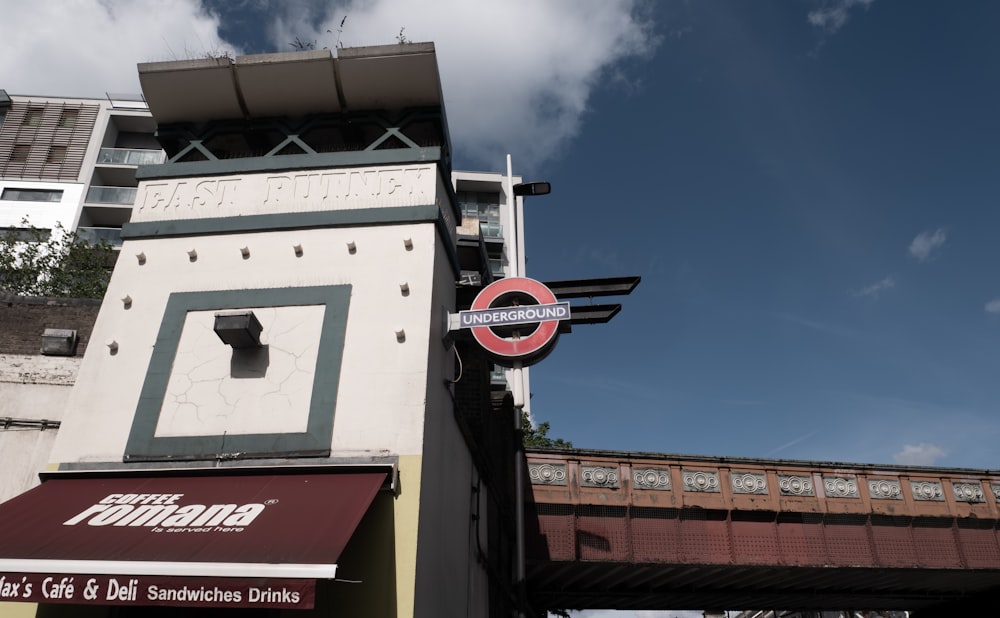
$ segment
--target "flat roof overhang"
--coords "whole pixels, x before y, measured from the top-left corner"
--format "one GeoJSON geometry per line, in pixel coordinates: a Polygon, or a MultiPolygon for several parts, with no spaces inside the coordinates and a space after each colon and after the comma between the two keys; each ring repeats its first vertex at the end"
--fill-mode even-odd
{"type": "Polygon", "coordinates": [[[336,577],[338,559],[375,497],[391,476],[391,465],[361,469],[279,472],[226,470],[226,474],[186,474],[181,471],[163,475],[95,476],[84,474],[62,474],[0,505],[0,577],[33,584],[34,592],[3,601],[105,604],[156,604],[213,607],[281,607],[306,609],[312,606],[316,580],[336,577]],[[113,592],[128,579],[135,580],[136,590],[209,587],[230,591],[229,601],[213,602],[202,598],[163,603],[129,603],[150,598],[113,598],[113,592]],[[295,603],[267,598],[252,603],[249,587],[283,587],[297,592],[295,603]],[[44,593],[45,581],[76,577],[78,584],[71,596],[55,599],[44,593]],[[83,596],[83,582],[89,579],[102,591],[93,598],[83,596]],[[234,594],[243,598],[244,605],[233,605],[234,594]]]}
{"type": "Polygon", "coordinates": [[[216,120],[306,116],[311,114],[384,110],[444,106],[434,43],[408,43],[395,45],[337,49],[337,58],[328,50],[319,50],[146,63],[138,64],[140,83],[151,113],[159,124],[200,123],[216,120]]]}

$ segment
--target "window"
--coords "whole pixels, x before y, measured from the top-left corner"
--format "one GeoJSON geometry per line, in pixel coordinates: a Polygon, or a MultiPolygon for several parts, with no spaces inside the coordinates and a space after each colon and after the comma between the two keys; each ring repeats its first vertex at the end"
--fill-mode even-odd
{"type": "Polygon", "coordinates": [[[0,234],[7,242],[34,242],[39,243],[47,241],[51,235],[51,229],[47,228],[27,228],[11,227],[9,228],[0,228],[0,234]]]}
{"type": "Polygon", "coordinates": [[[64,109],[61,113],[57,126],[61,128],[70,128],[76,125],[79,114],[79,110],[75,109],[64,109]]]}
{"type": "Polygon", "coordinates": [[[43,108],[29,108],[25,114],[24,119],[22,124],[25,126],[35,127],[40,126],[44,110],[43,108]]]}
{"type": "Polygon", "coordinates": [[[46,159],[46,163],[62,163],[65,161],[67,152],[67,146],[52,145],[49,150],[46,159]]]}
{"type": "Polygon", "coordinates": [[[22,145],[15,145],[12,150],[10,156],[10,162],[27,162],[30,152],[30,145],[20,144],[22,145]]]}
{"type": "Polygon", "coordinates": [[[16,188],[5,188],[0,195],[0,200],[19,201],[58,202],[62,200],[63,190],[16,188]]]}

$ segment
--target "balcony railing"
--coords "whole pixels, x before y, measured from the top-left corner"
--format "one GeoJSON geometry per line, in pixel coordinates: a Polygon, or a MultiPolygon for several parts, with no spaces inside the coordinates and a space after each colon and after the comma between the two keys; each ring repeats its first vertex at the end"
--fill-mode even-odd
{"type": "Polygon", "coordinates": [[[86,200],[87,203],[91,203],[125,205],[131,205],[135,203],[137,189],[133,187],[121,187],[93,186],[88,189],[86,200]]]}
{"type": "Polygon", "coordinates": [[[480,224],[481,233],[484,238],[503,239],[503,228],[501,224],[497,222],[487,222],[481,221],[480,224]]]}
{"type": "Polygon", "coordinates": [[[104,164],[127,165],[133,166],[159,164],[164,162],[166,157],[165,151],[157,150],[131,149],[111,148],[102,148],[99,153],[97,164],[104,164]]]}
{"type": "Polygon", "coordinates": [[[97,244],[103,241],[116,248],[121,247],[122,243],[121,232],[121,228],[87,227],[77,227],[76,234],[78,238],[92,244],[97,244]]]}
{"type": "Polygon", "coordinates": [[[497,259],[490,258],[488,261],[491,273],[495,276],[504,277],[504,267],[502,259],[497,259]]]}

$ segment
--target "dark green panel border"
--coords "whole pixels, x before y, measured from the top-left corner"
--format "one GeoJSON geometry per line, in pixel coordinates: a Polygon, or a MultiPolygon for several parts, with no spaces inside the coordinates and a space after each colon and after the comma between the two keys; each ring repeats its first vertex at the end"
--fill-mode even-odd
{"type": "Polygon", "coordinates": [[[136,173],[137,180],[145,180],[272,172],[307,169],[326,169],[348,167],[367,167],[381,165],[401,165],[419,163],[441,163],[441,147],[424,147],[362,151],[352,151],[224,159],[209,161],[178,162],[139,166],[136,173]]]}
{"type": "Polygon", "coordinates": [[[436,222],[440,215],[439,208],[435,205],[412,206],[266,214],[124,223],[122,230],[122,239],[153,238],[220,234],[332,227],[349,227],[436,222]]]}
{"type": "Polygon", "coordinates": [[[351,285],[323,286],[178,293],[170,294],[141,392],[123,460],[127,462],[158,460],[203,460],[285,456],[327,456],[331,451],[333,421],[339,383],[351,290],[351,285]],[[220,310],[261,307],[302,306],[325,305],[306,431],[302,433],[284,433],[174,437],[155,437],[155,432],[184,323],[189,311],[220,310]]]}

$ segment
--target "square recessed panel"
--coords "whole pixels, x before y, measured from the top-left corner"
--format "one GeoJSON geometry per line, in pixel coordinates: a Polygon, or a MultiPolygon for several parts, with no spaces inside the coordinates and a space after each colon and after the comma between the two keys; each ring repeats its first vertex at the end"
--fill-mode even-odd
{"type": "Polygon", "coordinates": [[[333,286],[177,293],[170,295],[144,382],[123,460],[127,461],[222,459],[235,457],[318,456],[329,455],[351,290],[350,284],[333,286]],[[261,349],[235,350],[224,344],[211,329],[215,312],[252,309],[264,326],[261,349]]]}
{"type": "Polygon", "coordinates": [[[235,349],[225,344],[212,330],[217,311],[190,311],[186,315],[155,431],[154,437],[252,434],[306,432],[316,363],[325,309],[323,305],[250,308],[263,327],[261,348],[235,349]]]}

